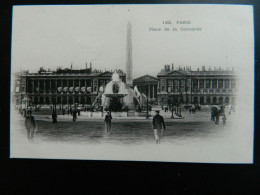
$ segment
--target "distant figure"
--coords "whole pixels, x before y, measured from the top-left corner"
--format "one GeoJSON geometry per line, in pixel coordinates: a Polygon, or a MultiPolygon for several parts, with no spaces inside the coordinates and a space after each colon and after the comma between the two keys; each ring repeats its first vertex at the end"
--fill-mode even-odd
{"type": "Polygon", "coordinates": [[[215,121],[215,117],[217,108],[213,106],[211,109],[211,121],[215,121]]]}
{"type": "Polygon", "coordinates": [[[76,108],[73,112],[73,122],[75,122],[77,118],[77,112],[76,108]]]}
{"type": "Polygon", "coordinates": [[[216,112],[215,118],[216,116],[216,119],[215,124],[218,125],[219,123],[219,119],[220,111],[218,109],[216,112]]]}
{"type": "Polygon", "coordinates": [[[80,116],[80,109],[78,109],[78,116],[80,116]]]}
{"type": "Polygon", "coordinates": [[[65,115],[65,109],[63,107],[62,112],[62,114],[65,115]]]}
{"type": "Polygon", "coordinates": [[[110,113],[111,112],[107,112],[107,114],[106,114],[104,122],[105,122],[105,128],[107,133],[110,133],[111,129],[111,123],[112,117],[110,113]]]}
{"type": "Polygon", "coordinates": [[[68,115],[69,117],[69,110],[67,106],[66,108],[66,112],[68,115]]]}
{"type": "Polygon", "coordinates": [[[52,116],[53,123],[57,123],[57,115],[55,111],[53,111],[52,116]]]}
{"type": "Polygon", "coordinates": [[[156,144],[160,143],[160,138],[161,140],[163,132],[162,129],[162,125],[164,130],[166,129],[164,121],[164,119],[159,113],[159,109],[158,111],[157,109],[156,114],[153,118],[153,127],[156,143],[156,144]]]}
{"type": "Polygon", "coordinates": [[[36,127],[36,123],[33,116],[29,113],[30,114],[26,116],[25,120],[25,124],[27,131],[27,138],[30,140],[34,139],[33,138],[36,127]]]}
{"type": "Polygon", "coordinates": [[[226,120],[227,120],[226,116],[224,115],[222,119],[223,123],[224,126],[226,124],[226,120]]]}

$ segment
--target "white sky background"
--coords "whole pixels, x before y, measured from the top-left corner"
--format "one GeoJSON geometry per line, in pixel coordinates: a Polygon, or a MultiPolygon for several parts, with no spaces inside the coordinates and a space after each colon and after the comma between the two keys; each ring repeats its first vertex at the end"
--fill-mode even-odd
{"type": "Polygon", "coordinates": [[[235,67],[239,72],[244,68],[252,58],[253,41],[252,7],[250,6],[208,5],[99,5],[82,5],[78,6],[15,6],[13,10],[12,55],[12,71],[28,70],[35,73],[42,65],[46,69],[56,70],[58,66],[69,68],[72,62],[74,69],[85,68],[86,62],[92,61],[93,68],[104,70],[114,70],[118,68],[125,70],[126,58],[126,32],[127,22],[131,20],[132,26],[133,56],[133,78],[147,74],[155,76],[163,68],[164,64],[169,64],[173,62],[175,66],[191,66],[193,70],[203,65],[207,67],[221,66],[225,69],[226,63],[226,55],[228,55],[227,62],[229,67],[235,67]],[[169,25],[169,27],[201,27],[203,31],[197,32],[149,32],[149,27],[168,27],[161,23],[165,20],[170,20],[174,22],[178,20],[191,20],[191,25],[169,25]]]}

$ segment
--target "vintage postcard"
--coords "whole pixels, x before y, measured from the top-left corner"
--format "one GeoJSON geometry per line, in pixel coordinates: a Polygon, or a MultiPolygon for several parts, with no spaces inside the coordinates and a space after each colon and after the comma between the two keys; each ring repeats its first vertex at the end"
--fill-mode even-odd
{"type": "Polygon", "coordinates": [[[254,40],[253,7],[244,5],[158,5],[67,5],[13,6],[11,69],[11,91],[10,158],[19,158],[69,159],[147,161],[218,163],[253,163],[254,119],[254,40]]]}

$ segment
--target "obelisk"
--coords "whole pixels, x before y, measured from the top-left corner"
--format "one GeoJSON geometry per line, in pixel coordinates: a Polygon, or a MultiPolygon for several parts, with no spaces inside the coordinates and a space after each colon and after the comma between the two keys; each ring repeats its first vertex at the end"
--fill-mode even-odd
{"type": "Polygon", "coordinates": [[[132,87],[133,87],[132,69],[132,26],[130,22],[128,22],[127,27],[127,46],[126,50],[127,48],[126,65],[126,82],[127,86],[132,87]]]}

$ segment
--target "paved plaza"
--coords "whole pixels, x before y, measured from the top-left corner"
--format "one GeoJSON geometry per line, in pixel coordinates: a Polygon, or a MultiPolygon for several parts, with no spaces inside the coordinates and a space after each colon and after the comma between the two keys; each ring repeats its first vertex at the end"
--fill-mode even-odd
{"type": "MultiPolygon", "coordinates": [[[[58,123],[56,124],[52,123],[51,115],[51,110],[44,110],[39,113],[37,112],[33,112],[38,128],[33,138],[34,142],[54,142],[79,143],[83,144],[92,143],[103,143],[126,144],[141,144],[145,142],[154,143],[154,137],[152,127],[152,115],[148,120],[144,117],[115,117],[112,121],[112,129],[110,135],[105,132],[104,118],[95,118],[87,117],[82,114],[78,117],[77,121],[73,123],[71,115],[62,115],[60,110],[58,113],[58,123]]],[[[224,127],[221,120],[219,125],[215,125],[214,121],[210,121],[210,109],[205,108],[200,111],[198,111],[194,114],[190,114],[188,110],[183,109],[182,114],[183,118],[177,119],[171,119],[171,112],[167,112],[161,111],[161,115],[165,118],[166,129],[163,133],[163,142],[168,142],[170,143],[177,139],[183,140],[187,139],[202,138],[206,139],[210,137],[223,136],[231,124],[232,115],[228,116],[227,124],[224,127]]],[[[25,129],[21,128],[22,129],[20,133],[24,132],[26,134],[25,129]]],[[[22,117],[19,119],[23,121],[22,117]]]]}

